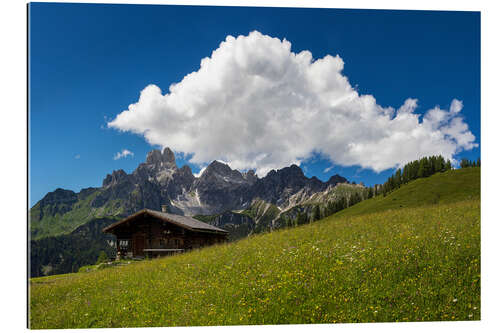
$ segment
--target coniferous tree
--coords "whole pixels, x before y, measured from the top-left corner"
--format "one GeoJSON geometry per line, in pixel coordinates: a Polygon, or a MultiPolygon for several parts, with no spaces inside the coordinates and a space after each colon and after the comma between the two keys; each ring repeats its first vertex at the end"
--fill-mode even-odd
{"type": "Polygon", "coordinates": [[[440,155],[439,155],[436,160],[436,172],[441,172],[445,171],[445,164],[444,157],[440,155]]]}
{"type": "Polygon", "coordinates": [[[420,160],[419,161],[419,166],[417,176],[419,178],[423,178],[425,174],[425,169],[424,160],[422,159],[420,160]]]}
{"type": "Polygon", "coordinates": [[[445,170],[448,171],[452,169],[451,161],[448,159],[446,162],[445,166],[445,170]]]}
{"type": "Polygon", "coordinates": [[[307,214],[304,212],[299,212],[297,216],[297,225],[302,225],[306,223],[307,221],[307,214]]]}
{"type": "Polygon", "coordinates": [[[348,204],[346,196],[343,196],[339,202],[339,209],[338,209],[339,211],[348,207],[348,204]]]}
{"type": "Polygon", "coordinates": [[[402,177],[401,170],[399,167],[396,172],[395,177],[394,185],[397,189],[398,188],[401,186],[402,182],[402,177]]]}
{"type": "Polygon", "coordinates": [[[432,173],[432,169],[430,159],[426,157],[424,157],[424,177],[427,177],[431,175],[432,173]]]}
{"type": "Polygon", "coordinates": [[[97,260],[96,264],[98,264],[103,263],[108,261],[108,258],[105,252],[103,251],[101,251],[97,260]]]}
{"type": "Polygon", "coordinates": [[[335,205],[334,201],[330,201],[328,204],[328,209],[329,215],[334,214],[336,212],[335,209],[335,205]]]}
{"type": "Polygon", "coordinates": [[[321,214],[319,205],[316,205],[313,209],[312,219],[310,220],[315,221],[316,221],[320,219],[321,218],[321,214]]]}
{"type": "Polygon", "coordinates": [[[435,171],[435,156],[430,156],[428,159],[428,166],[427,175],[432,175],[435,171]]]}
{"type": "MultiPolygon", "coordinates": [[[[382,194],[385,196],[390,192],[411,181],[418,178],[428,177],[438,172],[443,172],[453,169],[450,160],[445,160],[443,156],[438,155],[428,157],[424,157],[420,159],[412,161],[406,164],[402,168],[398,168],[394,174],[390,176],[384,184],[374,187],[374,195],[382,194]]],[[[479,161],[476,163],[469,161],[463,161],[461,165],[470,166],[478,165],[479,161]]],[[[369,193],[365,196],[368,197],[369,193]]]]}
{"type": "Polygon", "coordinates": [[[463,168],[471,167],[470,166],[470,161],[465,158],[463,158],[460,163],[460,167],[463,168]]]}
{"type": "Polygon", "coordinates": [[[413,180],[418,178],[418,171],[420,166],[420,162],[421,161],[418,160],[414,161],[414,171],[412,179],[413,180]]]}
{"type": "Polygon", "coordinates": [[[353,197],[353,201],[352,205],[356,204],[362,201],[362,199],[359,193],[357,192],[355,193],[354,193],[353,197]]]}
{"type": "Polygon", "coordinates": [[[369,199],[373,197],[374,195],[373,188],[371,187],[368,188],[367,198],[369,199]]]}

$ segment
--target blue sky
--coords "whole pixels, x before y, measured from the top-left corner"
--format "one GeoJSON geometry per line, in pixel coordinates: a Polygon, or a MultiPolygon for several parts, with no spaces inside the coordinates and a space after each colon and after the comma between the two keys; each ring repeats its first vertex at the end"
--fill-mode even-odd
{"type": "MultiPolygon", "coordinates": [[[[171,84],[180,82],[186,75],[199,69],[201,59],[209,56],[227,36],[247,35],[252,31],[290,41],[292,53],[309,50],[316,60],[328,54],[340,56],[344,62],[343,73],[360,94],[374,95],[379,106],[398,108],[409,98],[418,98],[416,113],[422,113],[437,106],[448,109],[453,98],[464,102],[461,114],[475,138],[475,143],[480,144],[480,17],[478,12],[389,11],[273,8],[56,4],[31,3],[30,8],[30,128],[30,205],[34,204],[47,193],[59,187],[78,191],[82,188],[100,185],[106,174],[118,169],[132,172],[153,147],[140,135],[108,128],[107,124],[138,99],[141,91],[150,83],[160,87],[165,95],[171,84]],[[115,160],[114,155],[125,148],[135,154],[115,160]]],[[[315,155],[301,164],[306,174],[325,180],[337,173],[351,180],[367,184],[382,183],[393,170],[389,169],[378,173],[360,166],[346,167],[331,163],[326,156],[315,155]]],[[[481,152],[476,148],[459,152],[454,157],[476,159],[481,152]]],[[[202,166],[190,163],[194,173],[202,166]]],[[[188,163],[179,155],[178,166],[188,163]]]]}

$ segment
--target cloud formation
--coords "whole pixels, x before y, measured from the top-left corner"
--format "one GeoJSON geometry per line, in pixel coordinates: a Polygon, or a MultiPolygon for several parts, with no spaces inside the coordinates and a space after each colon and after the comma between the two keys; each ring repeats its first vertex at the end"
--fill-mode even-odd
{"type": "Polygon", "coordinates": [[[129,149],[124,149],[120,152],[118,152],[114,155],[113,159],[116,160],[127,157],[128,156],[134,156],[134,153],[128,150],[129,149]]]}
{"type": "Polygon", "coordinates": [[[300,163],[317,153],[342,166],[358,165],[378,172],[427,155],[441,154],[451,160],[457,152],[475,147],[475,138],[460,115],[464,103],[454,98],[448,110],[435,107],[422,116],[414,112],[418,101],[409,97],[399,109],[377,105],[375,96],[359,94],[343,74],[344,62],[339,56],[328,55],[315,61],[310,51],[291,52],[291,43],[285,39],[281,40],[254,31],[247,36],[228,36],[210,56],[201,60],[200,69],[185,76],[181,82],[171,85],[165,95],[156,85],[149,85],[142,90],[139,100],[108,123],[109,127],[142,135],[152,145],[168,146],[175,151],[191,154],[190,163],[203,165],[217,159],[229,161],[232,169],[255,169],[261,177],[270,170],[300,163]]]}

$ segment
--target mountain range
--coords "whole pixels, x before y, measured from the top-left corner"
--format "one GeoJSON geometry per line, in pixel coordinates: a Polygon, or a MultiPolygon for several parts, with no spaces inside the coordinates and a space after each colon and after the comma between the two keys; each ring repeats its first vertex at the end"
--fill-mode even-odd
{"type": "Polygon", "coordinates": [[[210,163],[199,177],[195,177],[188,165],[177,167],[174,153],[168,147],[162,150],[153,150],[147,154],[146,161],[140,164],[132,173],[128,174],[120,168],[105,176],[100,188],[86,188],[77,193],[70,190],[58,189],[49,193],[30,209],[31,235],[33,239],[54,235],[68,233],[93,218],[109,216],[124,217],[144,208],[160,210],[162,205],[167,205],[169,212],[180,215],[197,216],[211,216],[224,213],[251,209],[255,204],[263,202],[276,208],[281,212],[308,201],[316,193],[329,193],[340,183],[348,183],[344,177],[335,174],[325,183],[315,177],[309,178],[305,176],[300,167],[293,165],[277,170],[272,170],[264,178],[259,178],[253,170],[242,172],[232,169],[227,164],[217,161],[210,163]]]}

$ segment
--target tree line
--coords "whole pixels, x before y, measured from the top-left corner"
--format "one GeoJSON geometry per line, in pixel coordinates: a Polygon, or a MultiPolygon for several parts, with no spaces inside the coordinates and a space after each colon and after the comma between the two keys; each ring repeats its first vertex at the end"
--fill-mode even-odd
{"type": "MultiPolygon", "coordinates": [[[[375,185],[375,195],[381,194],[385,196],[390,192],[411,181],[420,178],[424,178],[440,172],[445,172],[452,169],[451,161],[449,159],[445,160],[443,156],[439,155],[426,157],[408,163],[403,166],[403,168],[398,168],[394,174],[388,178],[384,184],[380,185],[375,185]]],[[[480,167],[480,157],[477,161],[473,161],[463,158],[460,164],[460,168],[475,167],[480,167]]]]}
{"type": "Polygon", "coordinates": [[[461,160],[460,165],[461,168],[478,167],[480,167],[481,164],[479,156],[478,159],[475,161],[469,160],[465,158],[461,160]]]}

